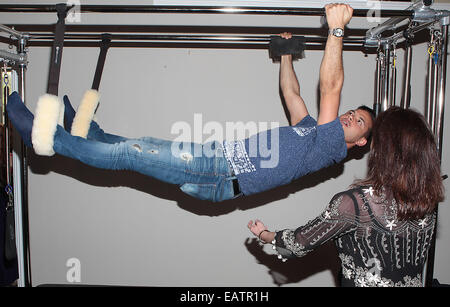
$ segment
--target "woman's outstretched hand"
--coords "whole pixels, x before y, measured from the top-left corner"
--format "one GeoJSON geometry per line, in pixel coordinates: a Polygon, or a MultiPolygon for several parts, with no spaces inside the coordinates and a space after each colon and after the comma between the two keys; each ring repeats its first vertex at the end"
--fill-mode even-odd
{"type": "Polygon", "coordinates": [[[250,220],[247,226],[252,233],[256,236],[259,237],[259,236],[263,230],[267,230],[267,228],[260,220],[256,219],[254,223],[251,219],[251,222],[250,220]]]}

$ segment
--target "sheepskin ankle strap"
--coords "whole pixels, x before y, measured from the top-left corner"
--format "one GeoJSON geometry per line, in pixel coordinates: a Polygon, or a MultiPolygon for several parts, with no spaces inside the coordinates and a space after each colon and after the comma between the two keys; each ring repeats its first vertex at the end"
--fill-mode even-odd
{"type": "Polygon", "coordinates": [[[95,90],[91,90],[87,90],[79,106],[76,114],[73,121],[71,130],[71,134],[75,136],[80,136],[78,137],[86,138],[88,134],[90,125],[95,113],[97,107],[99,102],[99,93],[95,90]]]}
{"type": "Polygon", "coordinates": [[[55,153],[53,149],[54,140],[54,136],[56,132],[58,121],[60,120],[60,116],[62,103],[56,95],[46,94],[39,98],[36,109],[32,130],[32,142],[34,151],[39,155],[47,156],[51,156],[55,153]]]}

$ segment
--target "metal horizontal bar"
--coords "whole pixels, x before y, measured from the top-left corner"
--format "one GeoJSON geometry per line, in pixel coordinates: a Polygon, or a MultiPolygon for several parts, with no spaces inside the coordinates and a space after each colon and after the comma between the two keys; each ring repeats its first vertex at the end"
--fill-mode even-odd
{"type": "Polygon", "coordinates": [[[20,38],[24,35],[23,34],[15,30],[4,25],[0,24],[0,31],[10,34],[18,38],[20,38]]]}
{"type": "Polygon", "coordinates": [[[0,60],[14,61],[17,65],[18,64],[26,63],[26,57],[21,55],[11,53],[0,49],[0,60]]]}
{"type": "MultiPolygon", "coordinates": [[[[302,8],[288,7],[284,8],[268,7],[234,7],[202,6],[174,6],[152,5],[80,5],[76,9],[82,13],[162,13],[193,14],[240,14],[263,15],[289,15],[312,16],[325,16],[325,8],[302,8]]],[[[56,12],[56,5],[33,5],[21,4],[9,5],[0,5],[0,12],[29,13],[43,13],[56,12]]],[[[415,11],[411,10],[387,10],[379,10],[380,17],[393,17],[397,16],[412,17],[415,11]]],[[[373,9],[354,9],[353,16],[360,17],[367,17],[369,13],[373,13],[373,9]]]]}
{"type": "MultiPolygon", "coordinates": [[[[413,18],[409,21],[420,22],[431,23],[436,21],[448,11],[436,11],[430,8],[432,1],[428,0],[422,0],[416,2],[409,6],[406,10],[413,10],[414,12],[413,18]]],[[[394,17],[387,20],[378,26],[368,30],[366,36],[368,40],[372,40],[380,37],[383,32],[390,30],[395,30],[398,28],[398,24],[401,23],[407,19],[405,16],[400,16],[398,17],[394,17]]]]}
{"type": "MultiPolygon", "coordinates": [[[[105,25],[97,24],[66,24],[66,33],[82,32],[83,33],[187,33],[194,34],[194,33],[213,34],[278,34],[282,32],[288,32],[299,35],[318,35],[327,36],[329,31],[325,28],[291,27],[233,26],[192,25],[134,25],[124,24],[120,25],[114,24],[105,25]]],[[[24,32],[44,32],[53,33],[55,28],[53,24],[7,24],[8,27],[24,32]]],[[[366,33],[367,29],[360,29],[350,28],[345,31],[351,36],[359,36],[364,37],[366,33]]]]}
{"type": "MultiPolygon", "coordinates": [[[[257,42],[267,42],[271,39],[266,36],[231,36],[209,35],[182,35],[184,34],[173,35],[149,34],[151,35],[143,34],[135,34],[131,35],[121,34],[115,34],[110,35],[111,41],[132,40],[139,40],[152,41],[156,40],[161,41],[187,41],[191,40],[200,41],[234,41],[257,42]]],[[[98,34],[65,34],[64,40],[96,40],[98,41],[102,39],[102,36],[98,34]]],[[[53,35],[42,33],[34,33],[31,35],[31,39],[54,39],[53,35]]]]}
{"type": "Polygon", "coordinates": [[[400,32],[393,35],[389,37],[380,39],[380,43],[383,44],[389,44],[398,43],[402,41],[402,40],[406,40],[407,35],[412,35],[425,29],[427,29],[435,23],[435,21],[432,22],[430,22],[419,25],[400,32]]]}
{"type": "Polygon", "coordinates": [[[431,21],[426,23],[418,24],[409,24],[413,25],[404,29],[398,29],[399,31],[389,36],[385,37],[366,38],[365,47],[378,47],[379,45],[390,44],[398,44],[404,41],[406,41],[407,37],[424,30],[428,29],[436,23],[436,21],[431,21]]]}
{"type": "MultiPolygon", "coordinates": [[[[174,48],[197,49],[236,49],[243,50],[247,49],[252,50],[268,50],[268,43],[223,42],[202,42],[174,41],[121,41],[119,42],[112,42],[110,46],[112,48],[174,48]]],[[[83,48],[87,47],[98,48],[99,46],[98,42],[92,41],[80,41],[72,40],[70,41],[65,41],[64,47],[79,47],[83,48]]],[[[52,46],[53,42],[52,40],[31,41],[27,46],[34,47],[47,47],[52,46]]],[[[349,44],[344,44],[344,50],[349,51],[363,51],[363,46],[359,43],[351,43],[349,44]]],[[[324,50],[325,43],[318,43],[305,43],[305,50],[324,50]]]]}
{"type": "MultiPolygon", "coordinates": [[[[252,36],[246,35],[219,35],[173,34],[111,34],[110,37],[111,41],[131,40],[136,41],[136,40],[151,41],[212,41],[235,42],[263,42],[267,43],[271,40],[269,35],[256,35],[252,36]]],[[[74,34],[65,34],[64,40],[95,40],[99,41],[103,38],[101,34],[91,34],[93,33],[85,34],[76,33],[74,34]]],[[[50,40],[54,38],[53,34],[41,33],[34,33],[30,36],[32,40],[38,40],[42,39],[46,40],[50,40]]],[[[305,37],[305,41],[308,43],[325,43],[327,38],[325,37],[305,37]]],[[[359,38],[345,38],[343,43],[363,43],[365,39],[359,38]]]]}

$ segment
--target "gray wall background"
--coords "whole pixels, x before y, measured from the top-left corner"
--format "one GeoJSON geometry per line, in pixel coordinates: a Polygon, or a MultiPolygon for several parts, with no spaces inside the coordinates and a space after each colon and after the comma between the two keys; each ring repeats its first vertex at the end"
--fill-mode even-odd
{"type": "MultiPolygon", "coordinates": [[[[339,263],[333,245],[327,244],[306,257],[283,264],[267,254],[270,250],[268,246],[261,247],[254,241],[246,225],[250,219],[260,218],[271,230],[298,227],[319,214],[334,194],[347,188],[354,179],[364,177],[366,170],[366,157],[355,153],[347,162],[305,177],[287,186],[258,195],[217,204],[199,201],[185,195],[175,187],[132,172],[114,172],[95,169],[63,157],[38,157],[31,153],[29,172],[29,205],[32,281],[34,285],[53,283],[67,283],[68,259],[77,258],[81,265],[81,284],[152,286],[273,286],[279,284],[287,286],[334,286],[339,263]]],[[[131,137],[150,136],[172,139],[178,136],[171,133],[172,125],[182,120],[194,126],[194,113],[202,114],[203,124],[213,121],[225,126],[227,122],[279,122],[281,126],[288,124],[279,95],[278,81],[279,65],[270,60],[266,50],[166,49],[113,49],[109,51],[100,87],[101,99],[96,121],[108,132],[131,137]]],[[[90,15],[82,15],[82,24],[151,24],[316,27],[320,25],[318,17],[153,15],[90,15]]],[[[344,54],[345,83],[342,95],[341,112],[365,104],[373,104],[375,61],[374,56],[347,50],[344,54]]],[[[67,94],[76,108],[85,92],[91,85],[98,54],[97,48],[65,48],[60,81],[60,96],[67,94]]],[[[50,54],[50,48],[30,47],[26,86],[26,103],[33,111],[40,95],[45,92],[50,54]]],[[[302,93],[312,116],[317,117],[317,93],[320,63],[324,51],[305,51],[305,58],[294,63],[302,93]]],[[[434,273],[441,283],[450,283],[449,255],[450,210],[448,198],[440,207],[438,237],[434,273]]],[[[414,47],[412,85],[412,106],[422,112],[425,96],[427,52],[425,43],[414,47]]],[[[53,23],[54,15],[1,14],[2,23],[53,23]]],[[[444,134],[442,173],[448,175],[450,164],[448,154],[450,139],[447,127],[444,134]]],[[[404,52],[398,50],[399,86],[403,72],[404,52]]],[[[349,27],[369,27],[364,18],[354,18],[349,27]]],[[[450,119],[447,111],[444,122],[448,126],[450,119]]],[[[45,1],[53,4],[61,1],[45,1]]],[[[449,189],[448,179],[444,185],[449,189]]],[[[99,4],[107,1],[92,1],[99,4]]]]}

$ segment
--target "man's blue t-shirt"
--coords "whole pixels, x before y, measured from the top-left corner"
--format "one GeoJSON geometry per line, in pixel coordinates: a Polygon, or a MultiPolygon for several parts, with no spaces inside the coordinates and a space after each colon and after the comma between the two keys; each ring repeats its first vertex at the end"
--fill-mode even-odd
{"type": "Polygon", "coordinates": [[[224,141],[224,154],[237,177],[240,188],[244,195],[250,195],[287,184],[300,177],[339,162],[347,156],[347,147],[345,141],[343,128],[338,118],[331,122],[318,126],[316,121],[308,114],[302,121],[295,126],[281,127],[258,133],[244,140],[236,141],[224,141]]]}

